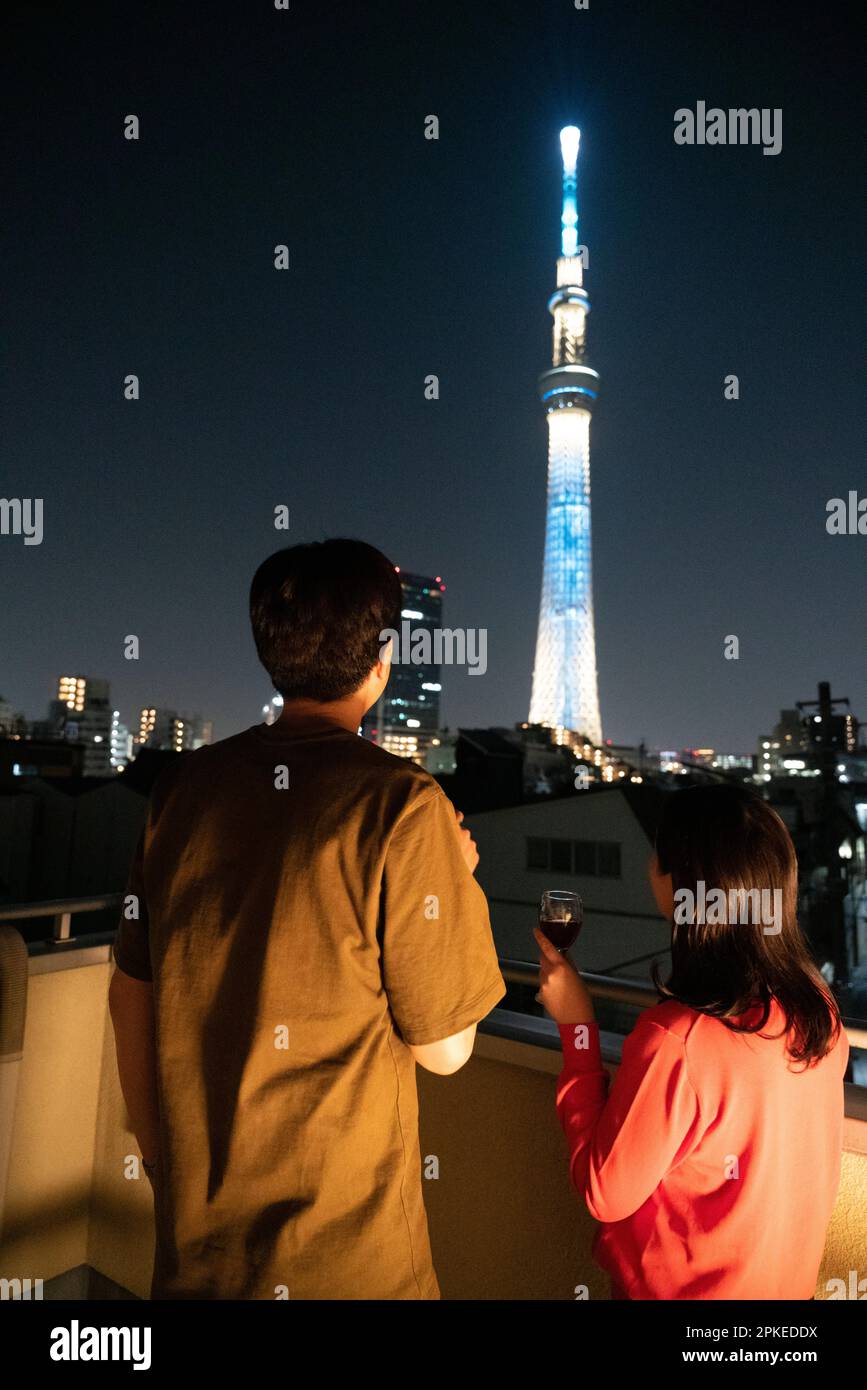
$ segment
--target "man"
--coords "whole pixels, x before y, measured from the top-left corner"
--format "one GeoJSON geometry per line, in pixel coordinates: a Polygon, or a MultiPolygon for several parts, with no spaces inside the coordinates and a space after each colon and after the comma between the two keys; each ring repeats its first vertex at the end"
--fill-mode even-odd
{"type": "Polygon", "coordinates": [[[115,946],[110,1002],[122,1089],[154,1190],[157,1244],[151,1297],[222,1299],[437,1299],[422,1193],[415,1064],[444,1075],[457,1071],[471,1055],[476,1025],[504,995],[483,894],[473,878],[476,848],[439,786],[425,771],[357,737],[361,720],[388,683],[389,661],[380,654],[382,630],[400,626],[401,586],[393,564],[361,541],[334,540],[277,551],[259,568],[251,586],[251,617],[258,656],[285,702],[281,718],[183,757],[157,781],[115,946]]]}

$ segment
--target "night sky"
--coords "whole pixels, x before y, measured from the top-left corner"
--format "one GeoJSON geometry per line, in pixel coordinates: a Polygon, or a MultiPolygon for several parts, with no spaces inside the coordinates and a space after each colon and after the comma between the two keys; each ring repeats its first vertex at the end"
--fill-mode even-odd
{"type": "Polygon", "coordinates": [[[42,716],[59,671],[106,677],[127,723],[146,702],[214,717],[218,737],[255,723],[271,691],[248,634],[247,591],[255,565],[279,545],[334,535],[362,536],[407,569],[444,577],[446,625],[488,628],[488,675],[444,671],[444,721],[453,726],[512,724],[527,717],[542,567],[547,431],[535,379],[549,365],[560,208],[559,127],[580,125],[579,239],[590,247],[588,363],[602,374],[602,395],[591,430],[595,612],[603,731],[613,741],[754,751],[756,736],[825,678],[866,720],[865,537],[826,534],[826,501],[867,486],[863,455],[863,147],[854,5],[592,3],[583,13],[568,0],[354,3],[163,4],[16,5],[9,59],[3,263],[7,288],[1,495],[45,498],[44,544],[0,536],[0,693],[31,717],[42,716]],[[672,140],[676,108],[711,105],[783,108],[783,152],[772,158],[755,146],[679,147],[672,140]],[[126,374],[140,375],[142,400],[123,400],[126,374]],[[123,637],[140,636],[141,660],[123,660],[123,637]],[[291,531],[274,532],[273,508],[290,507],[291,531]],[[740,376],[740,401],[723,400],[723,377],[740,376]],[[725,635],[740,636],[740,661],[723,660],[725,635]],[[122,138],[127,113],[140,116],[141,140],[122,138]],[[275,244],[289,244],[290,270],[273,269],[275,244]],[[439,374],[441,400],[424,400],[426,374],[439,374]],[[440,117],[439,142],[422,138],[427,114],[440,117]]]}

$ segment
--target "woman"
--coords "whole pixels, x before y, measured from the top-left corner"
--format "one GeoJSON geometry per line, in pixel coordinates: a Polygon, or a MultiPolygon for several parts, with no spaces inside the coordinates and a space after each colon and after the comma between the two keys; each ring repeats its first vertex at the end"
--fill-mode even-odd
{"type": "Polygon", "coordinates": [[[665,803],[649,873],[659,910],[672,922],[672,973],[664,986],[653,976],[663,1002],[645,1011],[623,1045],[622,1060],[609,1095],[592,1003],[579,973],[541,934],[541,1002],[559,1024],[565,1064],[558,1083],[557,1108],[569,1144],[571,1180],[601,1225],[594,1242],[594,1258],[612,1277],[612,1296],[635,1299],[811,1299],[840,1174],[844,1077],[849,1049],[836,1004],[811,958],[796,917],[797,866],[794,848],[782,820],[761,798],[738,786],[716,786],[675,792],[665,803]]]}

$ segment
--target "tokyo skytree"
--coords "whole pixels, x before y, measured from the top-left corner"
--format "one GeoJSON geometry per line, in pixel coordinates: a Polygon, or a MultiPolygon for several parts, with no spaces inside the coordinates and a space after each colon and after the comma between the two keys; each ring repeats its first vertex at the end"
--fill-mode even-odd
{"type": "Polygon", "coordinates": [[[553,317],[553,366],[539,377],[539,395],[546,409],[548,429],[547,512],[543,576],[529,722],[581,733],[594,744],[602,743],[597,680],[591,563],[590,462],[589,440],[591,416],[599,388],[599,376],[585,361],[586,326],[590,305],[583,283],[586,254],[578,239],[577,167],[580,131],[571,125],[560,132],[563,167],[563,196],[561,254],[557,261],[557,287],[547,306],[553,317]]]}

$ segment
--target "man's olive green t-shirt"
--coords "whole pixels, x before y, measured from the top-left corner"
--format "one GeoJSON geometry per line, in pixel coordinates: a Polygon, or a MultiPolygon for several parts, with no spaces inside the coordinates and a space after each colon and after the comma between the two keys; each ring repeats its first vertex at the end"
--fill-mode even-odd
{"type": "Polygon", "coordinates": [[[138,900],[138,919],[128,898],[115,947],[115,962],[128,976],[153,981],[161,1148],[154,1182],[157,1243],[152,1292],[154,1298],[276,1299],[425,1299],[438,1297],[423,1201],[413,1046],[445,1038],[482,1019],[504,995],[484,896],[463,860],[452,805],[427,772],[330,723],[288,733],[280,723],[258,727],[185,756],[158,781],[127,892],[138,900]]]}

